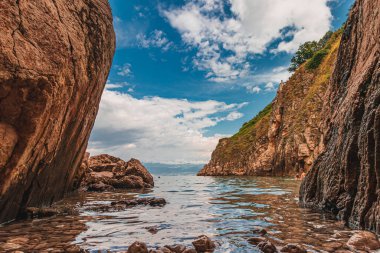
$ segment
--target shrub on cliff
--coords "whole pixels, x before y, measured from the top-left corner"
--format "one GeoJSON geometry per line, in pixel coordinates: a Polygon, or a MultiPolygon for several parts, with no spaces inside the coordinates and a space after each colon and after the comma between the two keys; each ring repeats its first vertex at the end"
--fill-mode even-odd
{"type": "Polygon", "coordinates": [[[306,66],[305,66],[307,70],[315,69],[319,66],[326,55],[328,55],[329,51],[328,49],[322,49],[315,53],[311,59],[307,62],[306,66]]]}

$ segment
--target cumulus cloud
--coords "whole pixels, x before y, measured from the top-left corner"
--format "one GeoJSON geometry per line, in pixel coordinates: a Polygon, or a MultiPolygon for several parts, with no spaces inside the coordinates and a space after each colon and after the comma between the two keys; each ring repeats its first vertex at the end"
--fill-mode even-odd
{"type": "Polygon", "coordinates": [[[116,67],[117,69],[117,75],[125,77],[131,76],[132,75],[131,64],[127,63],[122,66],[118,66],[116,67]]]}
{"type": "Polygon", "coordinates": [[[160,30],[153,30],[147,37],[146,35],[141,33],[137,35],[137,45],[143,48],[148,48],[153,47],[160,48],[165,51],[169,50],[173,45],[173,42],[169,41],[169,40],[164,32],[160,30]]]}
{"type": "Polygon", "coordinates": [[[178,30],[183,40],[187,45],[197,48],[198,52],[194,60],[194,67],[208,72],[206,77],[217,82],[224,82],[233,80],[248,75],[250,67],[246,59],[251,55],[266,53],[270,44],[275,40],[279,40],[278,47],[270,51],[273,53],[282,52],[290,53],[295,51],[302,42],[319,39],[329,30],[332,17],[331,12],[327,4],[329,0],[228,0],[224,1],[218,0],[196,0],[187,2],[184,6],[162,11],[163,15],[167,18],[172,27],[178,30]]]}
{"type": "Polygon", "coordinates": [[[89,144],[89,150],[92,155],[106,152],[127,159],[135,157],[146,162],[177,163],[189,162],[194,163],[203,163],[207,162],[221,135],[206,136],[206,130],[222,121],[233,121],[243,116],[238,110],[247,104],[229,104],[212,100],[198,102],[194,102],[183,99],[172,99],[157,97],[146,97],[138,99],[128,94],[109,89],[106,89],[103,94],[98,115],[89,144]]]}

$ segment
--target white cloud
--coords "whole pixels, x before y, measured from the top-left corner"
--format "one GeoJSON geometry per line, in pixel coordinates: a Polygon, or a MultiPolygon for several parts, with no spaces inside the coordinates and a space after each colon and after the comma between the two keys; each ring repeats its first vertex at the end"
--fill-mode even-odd
{"type": "Polygon", "coordinates": [[[183,162],[200,163],[207,162],[221,135],[206,136],[205,133],[208,127],[212,127],[224,120],[230,121],[235,120],[243,116],[238,110],[247,104],[228,104],[212,100],[199,102],[194,102],[182,99],[170,99],[158,97],[146,97],[138,99],[128,94],[106,89],[103,94],[99,111],[89,144],[89,150],[91,154],[108,153],[127,159],[134,157],[145,162],[179,163],[183,162]]]}
{"type": "Polygon", "coordinates": [[[141,33],[137,35],[137,43],[139,47],[146,48],[154,47],[161,48],[165,51],[169,50],[173,45],[173,43],[167,38],[165,33],[163,31],[159,30],[153,30],[147,37],[146,35],[141,33]]]}
{"type": "Polygon", "coordinates": [[[187,2],[183,7],[163,11],[163,15],[167,18],[172,27],[178,30],[184,42],[190,46],[198,48],[198,52],[194,60],[194,64],[197,69],[208,71],[207,78],[217,82],[224,82],[234,80],[239,77],[246,76],[250,67],[247,62],[247,56],[266,53],[269,45],[276,39],[282,40],[273,52],[294,52],[300,44],[306,41],[319,39],[329,30],[332,17],[331,12],[327,4],[329,0],[226,0],[228,4],[220,0],[195,0],[187,2]],[[284,40],[284,31],[287,27],[292,29],[287,32],[288,40],[284,40]],[[230,9],[232,15],[224,10],[227,5],[230,9]],[[289,40],[290,34],[292,38],[289,40]]]}
{"type": "Polygon", "coordinates": [[[249,76],[243,80],[244,82],[240,85],[242,86],[250,93],[259,93],[263,91],[263,90],[267,92],[275,92],[278,84],[283,81],[283,82],[287,81],[291,75],[292,74],[287,71],[287,67],[283,66],[280,66],[275,68],[270,71],[258,74],[253,74],[249,76]]]}
{"type": "Polygon", "coordinates": [[[117,69],[118,70],[117,75],[125,77],[131,76],[132,75],[131,64],[127,63],[122,66],[118,66],[117,69]]]}
{"type": "Polygon", "coordinates": [[[268,82],[265,86],[265,90],[268,91],[275,91],[275,84],[272,82],[268,82]]]}

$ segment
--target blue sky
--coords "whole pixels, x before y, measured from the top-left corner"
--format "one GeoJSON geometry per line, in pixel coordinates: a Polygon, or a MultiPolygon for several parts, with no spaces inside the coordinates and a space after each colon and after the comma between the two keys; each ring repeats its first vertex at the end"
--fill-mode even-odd
{"type": "Polygon", "coordinates": [[[324,0],[194,0],[190,1],[178,0],[110,0],[114,18],[114,23],[117,39],[117,47],[108,83],[102,99],[98,116],[88,148],[92,154],[109,153],[127,159],[134,157],[145,162],[176,163],[206,163],[219,138],[232,135],[245,123],[274,99],[280,79],[285,81],[290,76],[286,69],[293,54],[300,44],[306,41],[319,39],[325,32],[339,28],[346,19],[348,10],[353,0],[332,1],[324,0]]]}

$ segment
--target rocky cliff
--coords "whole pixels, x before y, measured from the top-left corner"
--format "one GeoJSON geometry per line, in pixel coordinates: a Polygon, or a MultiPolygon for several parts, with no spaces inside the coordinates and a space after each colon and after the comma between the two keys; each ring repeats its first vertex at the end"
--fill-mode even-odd
{"type": "Polygon", "coordinates": [[[326,147],[325,151],[317,158],[314,165],[303,182],[301,189],[301,201],[307,206],[330,211],[353,227],[370,229],[380,234],[380,62],[380,14],[379,10],[380,0],[357,0],[352,9],[344,30],[335,70],[332,77],[323,111],[326,118],[324,122],[326,131],[324,143],[326,147]]]}
{"type": "Polygon", "coordinates": [[[221,139],[210,161],[197,175],[293,175],[301,172],[308,171],[315,158],[323,148],[321,141],[323,137],[323,132],[321,127],[323,98],[327,88],[329,79],[335,63],[341,35],[341,30],[333,34],[323,49],[327,54],[318,66],[308,67],[312,59],[301,66],[286,83],[281,83],[276,96],[273,102],[269,105],[254,118],[243,125],[239,132],[230,138],[221,139]]]}
{"type": "Polygon", "coordinates": [[[115,45],[115,37],[112,24],[112,14],[107,0],[37,0],[33,1],[21,0],[1,0],[0,5],[0,167],[0,222],[11,220],[27,207],[47,205],[63,197],[66,192],[72,190],[74,178],[82,160],[98,109],[100,99],[112,61],[115,45]]]}

